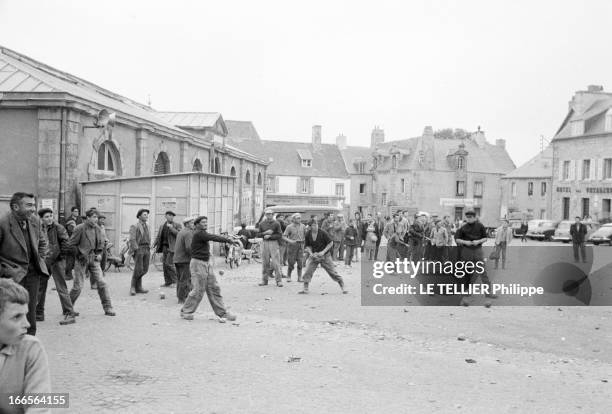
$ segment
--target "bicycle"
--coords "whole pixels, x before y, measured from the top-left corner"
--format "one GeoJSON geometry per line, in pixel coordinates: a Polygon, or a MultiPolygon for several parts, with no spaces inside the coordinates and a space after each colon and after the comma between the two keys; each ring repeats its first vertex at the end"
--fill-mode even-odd
{"type": "Polygon", "coordinates": [[[263,239],[261,238],[254,238],[248,240],[251,245],[250,258],[254,260],[257,263],[262,263],[262,247],[263,239]]]}

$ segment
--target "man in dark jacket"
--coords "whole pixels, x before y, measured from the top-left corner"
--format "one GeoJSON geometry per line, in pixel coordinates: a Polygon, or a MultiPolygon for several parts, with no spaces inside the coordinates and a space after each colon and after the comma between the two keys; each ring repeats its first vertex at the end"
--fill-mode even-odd
{"type": "Polygon", "coordinates": [[[98,213],[94,210],[90,210],[86,212],[86,221],[76,227],[74,232],[71,237],[69,243],[71,250],[76,251],[75,268],[75,278],[72,290],[70,292],[70,296],[73,306],[81,293],[85,272],[89,271],[91,276],[96,283],[99,296],[106,316],[116,316],[112,306],[109,290],[103,277],[102,270],[100,266],[104,244],[104,238],[101,229],[97,224],[98,218],[98,213]]]}
{"type": "MultiPolygon", "coordinates": [[[[65,227],[67,231],[69,238],[72,234],[76,226],[83,223],[83,219],[80,215],[80,211],[78,207],[74,206],[71,209],[71,215],[65,219],[65,227]]],[[[65,280],[73,280],[73,272],[75,260],[75,256],[71,253],[66,253],[65,280]]]]}
{"type": "Polygon", "coordinates": [[[134,296],[138,293],[146,294],[149,291],[142,287],[142,279],[148,271],[149,266],[151,241],[150,230],[147,223],[150,210],[143,208],[137,212],[138,223],[130,227],[129,234],[129,248],[134,260],[134,268],[131,282],[130,295],[134,296]]]}
{"type": "Polygon", "coordinates": [[[280,224],[273,218],[273,211],[267,208],[264,213],[266,218],[260,222],[258,236],[264,239],[263,242],[262,257],[263,261],[262,268],[262,281],[258,286],[264,286],[268,285],[268,280],[274,271],[276,275],[276,283],[278,287],[282,287],[282,275],[280,263],[279,241],[283,235],[280,224]]]}
{"type": "Polygon", "coordinates": [[[581,222],[581,218],[579,216],[575,216],[575,222],[570,227],[570,235],[572,238],[574,257],[574,262],[580,262],[580,255],[582,258],[582,262],[586,264],[586,255],[585,240],[587,232],[587,226],[581,222]]]}
{"type": "MultiPolygon", "coordinates": [[[[54,221],[53,212],[50,208],[44,208],[39,210],[38,214],[42,221],[43,227],[47,232],[48,248],[48,254],[46,260],[46,266],[54,281],[64,317],[59,325],[65,325],[75,323],[75,317],[72,304],[64,276],[64,255],[70,251],[69,246],[69,237],[65,228],[60,224],[54,221]]],[[[42,276],[40,280],[38,303],[36,310],[36,317],[37,321],[44,321],[44,310],[49,276],[42,276]]]]}
{"type": "Polygon", "coordinates": [[[28,291],[29,299],[27,319],[30,325],[26,332],[31,335],[36,335],[36,310],[40,278],[48,274],[45,260],[48,244],[39,219],[35,214],[36,206],[34,195],[22,192],[14,193],[9,203],[11,211],[0,218],[0,277],[10,278],[19,283],[28,291]]]}
{"type": "Polygon", "coordinates": [[[177,236],[175,244],[175,249],[173,259],[177,272],[177,297],[180,304],[184,303],[191,289],[191,276],[189,266],[191,259],[191,248],[194,229],[194,223],[195,217],[186,217],[183,221],[184,228],[180,230],[177,236]]]}
{"type": "Polygon", "coordinates": [[[180,224],[174,222],[175,214],[172,210],[165,212],[166,222],[161,225],[158,231],[156,239],[152,248],[156,248],[156,253],[163,253],[163,260],[162,258],[163,267],[164,283],[161,287],[169,287],[177,282],[177,275],[173,260],[176,238],[181,228],[180,224]]]}

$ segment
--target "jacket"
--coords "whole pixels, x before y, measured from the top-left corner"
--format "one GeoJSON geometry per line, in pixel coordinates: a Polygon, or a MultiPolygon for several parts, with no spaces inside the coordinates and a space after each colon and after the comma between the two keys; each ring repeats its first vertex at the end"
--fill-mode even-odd
{"type": "Polygon", "coordinates": [[[496,229],[495,241],[495,245],[497,245],[501,244],[501,242],[505,241],[508,246],[511,242],[513,238],[513,233],[512,228],[508,226],[506,229],[506,235],[505,239],[502,238],[503,228],[503,226],[501,226],[496,229]]]}
{"type": "MultiPolygon", "coordinates": [[[[167,235],[168,243],[168,250],[171,252],[175,252],[175,245],[177,236],[182,227],[179,223],[174,222],[170,224],[172,224],[168,229],[167,235]]],[[[161,242],[162,233],[164,229],[168,223],[167,222],[162,224],[159,228],[154,244],[157,253],[161,253],[163,251],[162,240],[161,242]]]]}
{"type": "Polygon", "coordinates": [[[76,258],[83,259],[89,258],[89,254],[103,254],[105,238],[100,227],[96,225],[91,225],[87,222],[84,222],[76,227],[69,241],[69,246],[72,251],[76,251],[76,258]]]}
{"type": "Polygon", "coordinates": [[[138,249],[138,247],[146,245],[146,246],[150,247],[151,241],[150,236],[151,238],[150,231],[151,231],[150,226],[146,224],[149,234],[148,241],[143,231],[142,226],[139,221],[137,224],[130,226],[129,235],[129,242],[128,240],[129,250],[134,254],[138,249]]]}
{"type": "Polygon", "coordinates": [[[187,227],[184,227],[177,235],[174,249],[174,254],[173,261],[175,264],[180,263],[189,263],[191,259],[191,247],[193,236],[194,230],[187,227]]]}
{"type": "Polygon", "coordinates": [[[360,244],[360,237],[357,230],[353,227],[349,226],[345,231],[344,235],[344,239],[345,245],[350,246],[355,246],[360,244]]]}
{"type": "Polygon", "coordinates": [[[583,223],[579,223],[577,228],[576,223],[572,223],[570,227],[570,234],[572,238],[572,242],[575,243],[584,243],[586,234],[587,234],[587,227],[583,223]]]}
{"type": "Polygon", "coordinates": [[[52,264],[62,259],[62,255],[68,254],[69,250],[69,237],[66,229],[60,223],[55,222],[50,226],[46,227],[48,243],[48,254],[46,260],[46,264],[52,264]]]}
{"type": "MultiPolygon", "coordinates": [[[[17,218],[13,212],[9,212],[0,219],[0,277],[8,277],[19,283],[26,276],[29,264],[29,257],[25,238],[17,218]]],[[[49,275],[46,265],[45,260],[47,254],[48,246],[47,238],[38,217],[31,216],[28,220],[28,230],[32,252],[39,260],[35,260],[36,268],[44,275],[49,275]]]]}

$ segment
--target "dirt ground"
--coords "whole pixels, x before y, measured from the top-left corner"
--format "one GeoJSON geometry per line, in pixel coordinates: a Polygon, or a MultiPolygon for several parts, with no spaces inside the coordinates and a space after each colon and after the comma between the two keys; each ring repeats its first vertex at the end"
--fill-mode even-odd
{"type": "Polygon", "coordinates": [[[56,291],[48,291],[46,321],[39,324],[39,334],[49,355],[54,391],[70,393],[70,409],[63,412],[170,413],[452,413],[612,413],[612,307],[361,307],[359,265],[348,271],[339,266],[350,292],[345,296],[321,269],[315,273],[310,295],[296,295],[300,287],[295,281],[282,287],[258,287],[262,265],[250,264],[230,271],[221,259],[216,259],[216,269],[226,273],[219,278],[226,305],[239,316],[236,323],[219,324],[205,298],[194,321],[181,320],[173,289],[158,287],[163,279],[159,272],[151,272],[145,279],[148,295],[129,296],[129,272],[107,273],[117,317],[104,317],[96,291],[87,289],[74,307],[82,314],[75,325],[59,327],[60,312],[56,291]]]}

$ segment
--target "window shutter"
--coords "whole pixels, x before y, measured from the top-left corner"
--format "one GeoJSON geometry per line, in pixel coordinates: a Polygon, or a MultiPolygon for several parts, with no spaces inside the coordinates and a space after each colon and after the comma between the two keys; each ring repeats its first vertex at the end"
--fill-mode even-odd
{"type": "Polygon", "coordinates": [[[279,191],[279,178],[277,175],[273,180],[273,191],[274,193],[278,193],[279,191]]]}
{"type": "Polygon", "coordinates": [[[590,159],[590,171],[589,180],[591,181],[595,180],[596,176],[596,159],[590,159]]]}
{"type": "Polygon", "coordinates": [[[312,194],[314,193],[314,178],[310,178],[309,183],[309,193],[312,194]]]}
{"type": "Polygon", "coordinates": [[[563,168],[564,162],[563,160],[559,160],[558,165],[558,179],[559,181],[563,181],[563,168]]]}
{"type": "Polygon", "coordinates": [[[576,179],[576,168],[577,160],[571,160],[570,163],[570,181],[572,181],[576,179]]]}
{"type": "Polygon", "coordinates": [[[595,177],[593,177],[597,180],[601,180],[602,178],[603,163],[601,158],[598,158],[594,160],[595,166],[595,177]]]}
{"type": "Polygon", "coordinates": [[[300,194],[301,192],[301,185],[302,177],[297,177],[296,182],[296,194],[300,194]]]}

